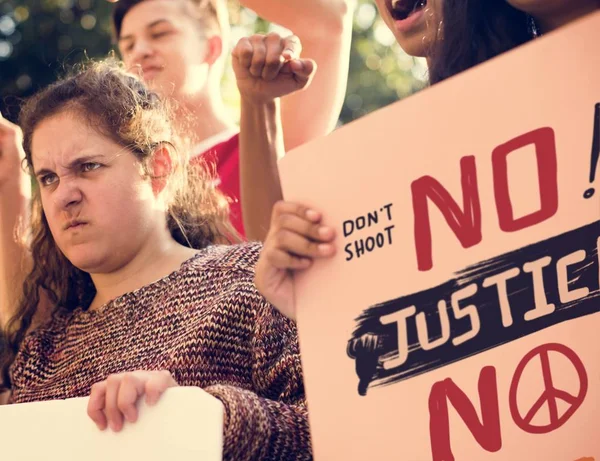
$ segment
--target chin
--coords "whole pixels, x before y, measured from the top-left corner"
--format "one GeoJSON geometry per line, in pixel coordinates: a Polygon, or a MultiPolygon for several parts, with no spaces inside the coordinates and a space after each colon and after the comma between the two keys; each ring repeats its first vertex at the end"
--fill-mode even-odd
{"type": "Polygon", "coordinates": [[[526,13],[537,13],[545,11],[549,7],[550,7],[566,3],[568,2],[559,0],[560,1],[549,2],[546,0],[508,0],[507,2],[513,7],[526,13]]]}
{"type": "Polygon", "coordinates": [[[106,264],[106,256],[99,255],[97,251],[90,251],[82,248],[80,249],[72,250],[66,256],[73,266],[82,271],[89,273],[96,273],[101,272],[101,268],[106,264]]]}
{"type": "Polygon", "coordinates": [[[154,78],[150,79],[144,80],[144,84],[152,91],[159,93],[161,92],[161,89],[162,85],[158,79],[154,78]]]}
{"type": "Polygon", "coordinates": [[[404,52],[409,55],[415,57],[427,57],[430,46],[430,41],[426,41],[424,44],[422,40],[415,40],[403,38],[397,38],[398,43],[404,52]]]}

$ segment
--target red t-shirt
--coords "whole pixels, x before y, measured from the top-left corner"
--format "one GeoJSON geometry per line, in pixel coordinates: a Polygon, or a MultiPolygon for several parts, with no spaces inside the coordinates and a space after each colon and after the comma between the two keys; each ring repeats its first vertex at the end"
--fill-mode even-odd
{"type": "Polygon", "coordinates": [[[232,135],[230,131],[204,141],[213,145],[206,150],[206,143],[202,143],[199,147],[204,150],[197,155],[211,165],[215,165],[219,180],[218,188],[222,192],[230,199],[230,218],[233,225],[242,236],[245,236],[240,199],[239,145],[239,132],[232,135]],[[215,145],[210,141],[216,141],[215,145]]]}

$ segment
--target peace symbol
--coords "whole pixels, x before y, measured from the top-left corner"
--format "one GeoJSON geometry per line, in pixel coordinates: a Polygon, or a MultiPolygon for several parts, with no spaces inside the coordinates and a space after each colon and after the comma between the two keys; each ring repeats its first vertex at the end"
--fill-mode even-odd
{"type": "Polygon", "coordinates": [[[555,343],[549,343],[535,348],[525,355],[518,365],[512,380],[509,393],[509,404],[512,417],[518,427],[529,433],[539,434],[548,433],[560,427],[566,423],[583,403],[588,389],[588,377],[584,366],[581,360],[573,350],[561,344],[555,343]],[[542,373],[545,390],[535,403],[523,416],[517,404],[517,391],[524,370],[531,360],[538,356],[541,361],[542,373]],[[559,353],[569,360],[576,370],[580,384],[578,394],[574,396],[567,392],[553,387],[549,353],[551,351],[559,353]],[[549,424],[539,426],[530,424],[536,414],[546,405],[548,405],[550,420],[549,424]],[[558,399],[566,402],[570,408],[560,416],[558,411],[558,399]]]}

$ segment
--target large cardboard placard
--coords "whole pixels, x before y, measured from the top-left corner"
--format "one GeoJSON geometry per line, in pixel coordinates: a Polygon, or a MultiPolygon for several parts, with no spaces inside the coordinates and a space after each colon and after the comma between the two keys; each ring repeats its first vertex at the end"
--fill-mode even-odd
{"type": "Polygon", "coordinates": [[[223,404],[200,388],[190,387],[169,388],[155,406],[149,407],[141,400],[139,407],[139,420],[132,424],[125,424],[121,432],[115,433],[110,430],[100,431],[86,413],[88,398],[81,398],[0,406],[0,426],[2,459],[14,461],[107,461],[129,461],[133,460],[156,461],[172,460],[183,461],[221,461],[223,437],[223,404]]]}
{"type": "Polygon", "coordinates": [[[597,171],[600,148],[600,17],[597,13],[343,128],[328,137],[293,151],[280,164],[285,197],[323,211],[326,223],[338,229],[337,253],[333,260],[320,262],[296,278],[299,333],[316,460],[500,461],[600,459],[600,273],[598,251],[600,239],[600,175],[597,171]]]}

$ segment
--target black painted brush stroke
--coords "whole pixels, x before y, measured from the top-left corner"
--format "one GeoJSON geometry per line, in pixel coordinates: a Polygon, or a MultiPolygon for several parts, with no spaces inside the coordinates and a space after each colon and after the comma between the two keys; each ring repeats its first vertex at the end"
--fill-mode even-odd
{"type": "Polygon", "coordinates": [[[600,294],[597,240],[600,235],[600,220],[591,224],[569,232],[471,266],[457,273],[455,278],[430,289],[372,306],[357,318],[357,326],[347,346],[347,354],[356,361],[356,372],[359,379],[359,395],[365,395],[369,387],[392,384],[444,366],[534,333],[554,325],[580,317],[600,312],[600,294]],[[522,271],[518,277],[507,281],[507,289],[513,317],[513,324],[506,328],[502,324],[496,286],[485,288],[481,285],[484,279],[514,267],[522,268],[524,263],[537,260],[546,256],[552,257],[552,263],[543,270],[544,284],[548,303],[554,303],[556,308],[553,313],[531,321],[524,321],[524,313],[534,308],[532,275],[522,271]],[[398,350],[397,328],[395,324],[383,325],[380,321],[381,317],[415,305],[418,312],[425,312],[430,340],[442,336],[437,306],[439,299],[445,299],[448,306],[451,333],[450,340],[433,350],[425,351],[419,345],[414,317],[408,322],[407,329],[410,352],[406,361],[402,366],[387,370],[383,368],[382,363],[397,356],[398,350]],[[479,289],[475,295],[463,301],[461,305],[473,304],[477,306],[481,324],[481,329],[476,337],[458,346],[453,345],[451,339],[471,330],[471,324],[468,318],[456,320],[449,305],[452,293],[472,283],[477,283],[479,289]],[[586,297],[563,305],[559,298],[555,263],[559,259],[582,248],[586,253],[586,259],[568,267],[569,290],[585,287],[591,291],[586,297]]]}

